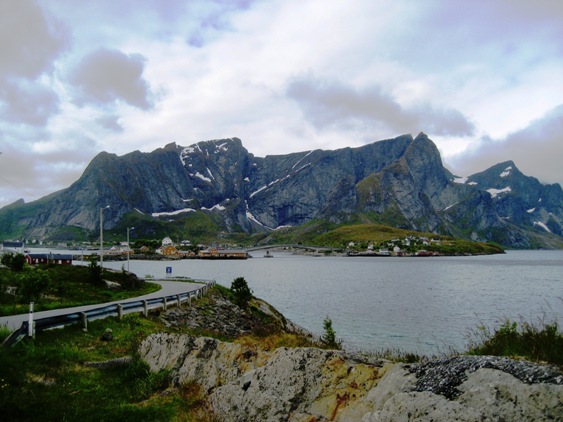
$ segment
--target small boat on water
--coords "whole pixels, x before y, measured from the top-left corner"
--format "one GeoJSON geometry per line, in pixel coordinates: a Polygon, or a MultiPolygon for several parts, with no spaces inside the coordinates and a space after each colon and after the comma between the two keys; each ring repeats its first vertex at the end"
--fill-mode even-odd
{"type": "Polygon", "coordinates": [[[264,258],[271,258],[274,256],[269,252],[271,251],[267,250],[265,256],[264,254],[264,258]]]}

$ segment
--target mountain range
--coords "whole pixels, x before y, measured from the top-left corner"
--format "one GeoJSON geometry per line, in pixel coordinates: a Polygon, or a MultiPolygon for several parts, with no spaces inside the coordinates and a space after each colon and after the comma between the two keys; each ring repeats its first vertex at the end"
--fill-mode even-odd
{"type": "Polygon", "coordinates": [[[149,153],[137,151],[121,156],[104,152],[95,157],[78,180],[67,188],[30,203],[19,201],[0,209],[0,232],[6,238],[50,239],[87,233],[93,238],[99,229],[101,212],[105,231],[139,219],[164,223],[184,221],[188,227],[196,218],[212,221],[219,231],[227,233],[249,233],[266,232],[289,226],[299,226],[315,221],[324,221],[334,225],[361,223],[375,223],[481,241],[492,241],[511,248],[558,248],[563,246],[563,193],[560,184],[542,184],[535,178],[522,174],[512,161],[500,163],[480,173],[462,178],[453,174],[444,167],[437,147],[423,132],[417,136],[405,135],[357,147],[334,150],[315,150],[260,158],[249,153],[238,138],[204,141],[185,147],[172,143],[149,153]]]}

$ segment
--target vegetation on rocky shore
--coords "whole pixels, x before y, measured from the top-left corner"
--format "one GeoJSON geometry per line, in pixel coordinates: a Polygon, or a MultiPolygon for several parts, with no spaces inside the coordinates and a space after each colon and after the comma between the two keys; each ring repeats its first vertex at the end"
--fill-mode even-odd
{"type": "Polygon", "coordinates": [[[149,334],[157,332],[181,333],[217,338],[230,342],[241,342],[251,349],[263,348],[272,350],[279,347],[309,347],[320,345],[312,336],[294,325],[264,301],[252,297],[246,308],[241,308],[233,302],[235,293],[225,287],[215,286],[207,296],[193,302],[192,307],[172,308],[166,312],[151,313],[148,318],[128,314],[121,322],[113,318],[89,322],[87,332],[77,326],[41,333],[33,340],[25,340],[11,348],[0,348],[0,412],[6,420],[159,420],[200,420],[198,399],[194,395],[194,385],[175,386],[167,371],[152,373],[144,362],[138,358],[138,346],[149,334]],[[86,363],[112,361],[126,356],[133,357],[119,364],[98,368],[86,363]],[[111,340],[103,335],[111,332],[111,340]]]}
{"type": "MultiPolygon", "coordinates": [[[[303,352],[312,366],[318,359],[319,380],[325,383],[323,389],[340,404],[330,411],[336,415],[346,407],[348,412],[352,412],[351,404],[357,402],[358,406],[370,397],[362,388],[374,388],[387,372],[393,373],[393,363],[376,355],[349,355],[345,352],[327,350],[331,345],[297,327],[264,301],[252,296],[243,308],[236,303],[236,290],[216,285],[206,297],[193,302],[191,307],[172,308],[165,312],[153,313],[147,318],[136,315],[128,315],[121,321],[112,318],[90,322],[87,332],[76,326],[39,334],[35,340],[24,341],[12,348],[0,350],[0,411],[9,420],[164,420],[223,420],[210,410],[209,390],[202,387],[206,382],[182,381],[170,367],[154,371],[139,355],[140,346],[154,333],[167,333],[172,336],[183,336],[196,347],[194,356],[219,356],[214,353],[227,353],[217,368],[221,371],[229,371],[229,353],[239,356],[237,374],[253,367],[265,372],[267,361],[272,371],[278,359],[301,362],[303,352]],[[342,389],[343,380],[349,380],[348,387],[342,389]],[[354,386],[361,381],[365,387],[354,386]]],[[[503,361],[496,366],[506,365],[518,372],[538,374],[538,366],[527,367],[503,361]]],[[[511,325],[483,339],[483,346],[514,330],[511,325]]],[[[560,349],[563,333],[549,324],[547,330],[560,349]]],[[[470,361],[468,357],[454,367],[466,365],[477,369],[488,363],[481,360],[470,361]]],[[[523,358],[536,360],[544,358],[511,351],[523,358]]],[[[230,411],[228,406],[237,404],[219,400],[225,407],[216,411],[230,411]]],[[[420,373],[431,374],[437,370],[421,366],[420,373]]],[[[451,385],[455,388],[465,381],[459,377],[451,385]]],[[[296,366],[292,378],[304,376],[296,366]]],[[[337,334],[328,330],[329,340],[335,340],[337,334]]],[[[448,360],[438,368],[446,368],[455,361],[448,360]]],[[[475,347],[471,353],[490,353],[475,347]]],[[[406,377],[409,373],[408,365],[401,373],[406,377]]],[[[537,326],[538,336],[545,330],[537,326]]],[[[239,280],[235,287],[244,284],[239,280]]],[[[320,402],[327,404],[328,397],[320,402]]],[[[253,391],[255,383],[247,391],[253,391]]]]}

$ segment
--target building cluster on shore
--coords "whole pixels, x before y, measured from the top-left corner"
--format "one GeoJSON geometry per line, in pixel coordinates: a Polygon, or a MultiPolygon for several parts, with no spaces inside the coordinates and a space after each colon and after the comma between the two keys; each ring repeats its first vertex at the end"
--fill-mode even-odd
{"type": "Polygon", "coordinates": [[[354,242],[350,242],[348,256],[373,256],[377,257],[394,256],[400,257],[417,256],[423,257],[434,256],[439,256],[439,252],[427,250],[427,247],[434,245],[442,245],[443,241],[440,239],[432,239],[422,236],[409,235],[403,239],[393,239],[387,242],[380,244],[378,248],[370,242],[365,250],[357,250],[354,242]]]}
{"type": "MultiPolygon", "coordinates": [[[[188,240],[176,245],[169,237],[165,237],[157,249],[152,249],[145,245],[135,250],[126,242],[120,242],[103,251],[105,261],[118,261],[130,259],[160,260],[183,259],[246,259],[250,257],[245,249],[224,248],[219,246],[210,247],[200,244],[192,246],[188,240]]],[[[24,241],[13,242],[0,242],[0,253],[12,253],[24,255],[29,265],[53,263],[59,265],[71,265],[73,260],[95,260],[99,258],[100,250],[94,247],[79,247],[80,253],[72,253],[73,248],[69,248],[66,244],[57,246],[57,250],[62,249],[69,249],[69,253],[51,252],[34,253],[32,248],[27,248],[24,241]]]]}

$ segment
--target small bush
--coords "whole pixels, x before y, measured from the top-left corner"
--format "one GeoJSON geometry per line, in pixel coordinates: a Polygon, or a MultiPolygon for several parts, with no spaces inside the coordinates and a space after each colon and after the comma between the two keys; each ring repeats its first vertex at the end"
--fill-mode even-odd
{"type": "Polygon", "coordinates": [[[19,285],[18,292],[24,302],[38,301],[49,288],[50,284],[50,280],[48,272],[40,268],[31,268],[27,267],[25,270],[19,273],[17,278],[19,285]]]}
{"type": "Polygon", "coordinates": [[[98,262],[94,260],[91,260],[89,266],[88,265],[89,275],[89,282],[94,285],[98,286],[103,285],[103,278],[102,269],[100,265],[98,265],[98,262]]]}
{"type": "Polygon", "coordinates": [[[12,253],[5,253],[0,260],[0,263],[8,268],[12,271],[17,272],[21,272],[24,268],[26,262],[24,254],[18,253],[14,254],[12,253]]]}
{"type": "Polygon", "coordinates": [[[534,361],[540,361],[552,363],[560,366],[563,365],[563,334],[559,330],[557,322],[535,325],[528,322],[516,322],[507,320],[492,332],[487,327],[481,326],[472,334],[473,338],[470,342],[469,354],[522,357],[534,361]]]}
{"type": "Polygon", "coordinates": [[[243,277],[238,277],[232,282],[231,289],[235,303],[241,307],[246,308],[248,305],[248,303],[252,297],[252,291],[249,287],[246,281],[243,277]]]}
{"type": "Polygon", "coordinates": [[[324,344],[330,348],[340,349],[341,345],[340,343],[336,338],[336,334],[332,326],[332,321],[327,315],[323,321],[324,334],[322,335],[321,340],[324,344]]]}

